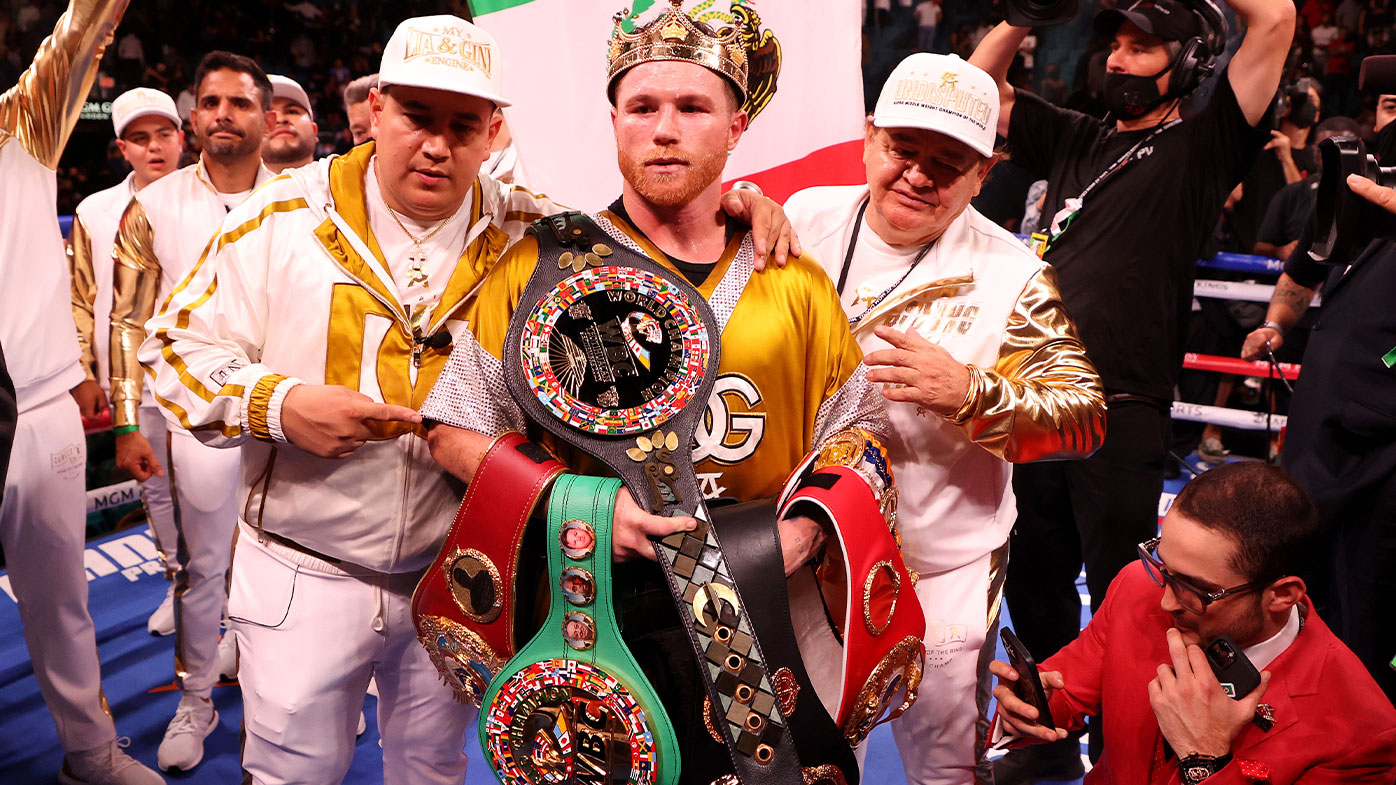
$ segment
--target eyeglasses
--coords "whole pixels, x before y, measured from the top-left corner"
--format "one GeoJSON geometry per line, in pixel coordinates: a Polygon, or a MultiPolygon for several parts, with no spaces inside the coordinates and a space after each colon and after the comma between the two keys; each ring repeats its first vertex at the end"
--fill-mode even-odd
{"type": "Polygon", "coordinates": [[[1268,586],[1272,581],[1268,580],[1251,582],[1215,592],[1207,592],[1186,579],[1171,573],[1157,556],[1156,550],[1161,538],[1156,537],[1137,546],[1140,559],[1153,582],[1160,587],[1171,588],[1180,605],[1186,610],[1199,615],[1203,614],[1208,606],[1225,598],[1250,592],[1268,586]]]}

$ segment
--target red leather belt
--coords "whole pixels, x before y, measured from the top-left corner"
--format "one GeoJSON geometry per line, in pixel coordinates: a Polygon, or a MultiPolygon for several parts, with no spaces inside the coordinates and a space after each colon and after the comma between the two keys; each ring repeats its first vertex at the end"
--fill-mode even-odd
{"type": "Polygon", "coordinates": [[[413,592],[412,611],[419,639],[459,701],[479,704],[489,681],[518,650],[520,631],[516,629],[515,610],[520,551],[527,523],[535,508],[564,466],[518,433],[509,432],[495,440],[488,449],[466,493],[440,552],[413,592]]]}
{"type": "Polygon", "coordinates": [[[831,548],[817,573],[826,604],[843,640],[842,688],[836,721],[850,745],[858,747],[876,725],[896,718],[914,703],[923,673],[925,618],[914,589],[914,581],[901,556],[895,524],[895,502],[885,453],[874,439],[847,432],[825,446],[781,500],[779,519],[802,513],[830,522],[839,548],[831,548]]]}

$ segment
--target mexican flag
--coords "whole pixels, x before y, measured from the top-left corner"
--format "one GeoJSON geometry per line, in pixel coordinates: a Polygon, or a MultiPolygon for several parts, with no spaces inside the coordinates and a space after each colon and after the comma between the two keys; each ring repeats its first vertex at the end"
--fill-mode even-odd
{"type": "MultiPolygon", "coordinates": [[[[495,36],[500,48],[504,94],[514,103],[505,112],[526,175],[522,184],[582,210],[600,210],[621,193],[606,91],[607,45],[614,28],[613,18],[627,0],[469,0],[475,22],[495,36]]],[[[744,5],[759,14],[762,30],[771,30],[780,49],[779,72],[774,95],[747,130],[724,170],[724,180],[751,180],[779,202],[799,189],[814,185],[862,183],[861,0],[687,0],[688,14],[716,29],[730,25],[732,6],[744,5]]],[[[646,24],[670,7],[667,0],[630,0],[631,25],[646,24]]]]}

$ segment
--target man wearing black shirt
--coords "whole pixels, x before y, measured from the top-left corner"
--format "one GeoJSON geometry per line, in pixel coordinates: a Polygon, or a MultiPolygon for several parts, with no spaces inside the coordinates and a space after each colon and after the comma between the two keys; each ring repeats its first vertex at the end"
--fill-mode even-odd
{"type": "MultiPolygon", "coordinates": [[[[1203,13],[1176,0],[1141,0],[1123,10],[1105,10],[1096,19],[1101,32],[1112,37],[1104,95],[1115,119],[1109,123],[1053,106],[1006,83],[1008,65],[1028,29],[1001,24],[980,44],[970,61],[994,75],[1002,92],[999,128],[1016,163],[1049,182],[1038,242],[1059,276],[1063,298],[1104,381],[1109,407],[1105,445],[1091,458],[1079,462],[1016,466],[1014,484],[1020,515],[1009,545],[1019,556],[1010,560],[1006,594],[1019,636],[1040,661],[1074,638],[1079,630],[1080,602],[1073,582],[1084,558],[1093,607],[1098,605],[1115,573],[1136,556],[1135,544],[1151,538],[1156,530],[1173,388],[1181,366],[1184,316],[1190,309],[1196,261],[1228,194],[1250,169],[1269,134],[1261,124],[1270,109],[1293,34],[1295,9],[1289,0],[1227,0],[1248,31],[1205,108],[1182,121],[1178,102],[1200,83],[1225,37],[1222,23],[1204,21],[1203,13]]],[[[1071,748],[1062,747],[1059,760],[1070,765],[1071,748]]]]}

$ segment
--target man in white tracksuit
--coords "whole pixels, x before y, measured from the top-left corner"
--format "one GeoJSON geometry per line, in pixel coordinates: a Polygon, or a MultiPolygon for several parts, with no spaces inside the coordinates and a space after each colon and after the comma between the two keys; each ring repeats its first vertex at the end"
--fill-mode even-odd
{"type": "MultiPolygon", "coordinates": [[[[121,183],[88,196],[77,207],[68,240],[72,278],[72,307],[87,380],[72,390],[84,417],[94,418],[109,406],[109,345],[113,271],[112,250],[121,215],[136,192],[177,169],[184,142],[181,122],[172,97],[152,88],[135,88],[117,97],[112,103],[113,122],[119,150],[133,170],[121,183]]],[[[177,537],[169,479],[161,472],[141,481],[142,502],[156,547],[171,584],[163,601],[149,617],[147,628],[151,634],[163,636],[175,632],[173,600],[177,537]]],[[[147,389],[140,399],[140,432],[149,443],[165,445],[167,425],[147,389]]]]}
{"type": "Polygon", "coordinates": [[[70,6],[17,84],[0,93],[0,338],[16,395],[18,416],[0,513],[0,537],[35,676],[66,753],[57,779],[65,785],[159,785],[161,777],[125,754],[117,745],[115,728],[102,694],[95,631],[88,609],[88,589],[84,565],[86,445],[77,404],[68,392],[84,380],[70,300],[62,238],[54,209],[57,193],[55,169],[97,72],[102,53],[125,9],[126,0],[79,0],[70,6]]]}
{"type": "Polygon", "coordinates": [[[482,274],[534,219],[561,209],[545,199],[476,175],[499,124],[498,52],[486,32],[450,16],[404,21],[385,49],[380,86],[372,97],[377,142],[277,177],[229,215],[211,251],[154,321],[140,357],[154,372],[153,388],[170,411],[180,411],[199,440],[243,452],[241,532],[232,569],[229,615],[239,642],[245,717],[244,769],[255,783],[336,783],[352,760],[355,723],[370,677],[376,677],[386,783],[461,783],[465,773],[464,734],[475,708],[457,704],[416,638],[410,611],[411,591],[443,540],[461,493],[430,457],[415,414],[450,353],[452,336],[465,330],[458,313],[482,274]],[[409,59],[407,39],[435,41],[460,55],[409,59]]]}
{"type": "Polygon", "coordinates": [[[110,355],[111,398],[118,464],[141,480],[168,468],[174,487],[179,566],[175,581],[175,672],[183,694],[156,756],[161,769],[189,771],[203,759],[203,740],[219,723],[209,696],[220,674],[219,629],[225,606],[226,579],[237,518],[238,451],[210,449],[190,434],[191,420],[172,409],[168,415],[169,440],[156,448],[139,432],[143,374],[135,353],[146,336],[145,323],[198,262],[226,215],[273,175],[260,162],[261,145],[270,125],[271,86],[262,70],[250,59],[227,52],[210,52],[195,72],[196,105],[191,120],[202,151],[200,161],[140,190],[125,208],[115,240],[110,355]]]}
{"type": "MultiPolygon", "coordinates": [[[[998,90],[991,76],[953,56],[919,53],[908,58],[892,73],[866,126],[864,157],[868,185],[809,189],[793,195],[785,207],[801,239],[835,281],[874,381],[882,382],[894,433],[890,445],[900,495],[898,518],[906,564],[920,575],[916,590],[927,617],[926,666],[920,701],[892,725],[909,783],[986,783],[990,776],[983,756],[990,686],[987,667],[994,651],[1008,534],[1016,515],[1010,479],[1012,462],[1085,456],[1097,448],[1103,437],[1105,407],[1100,384],[1059,298],[1052,271],[1012,236],[968,206],[993,165],[998,90]]],[[[810,673],[822,695],[839,675],[815,663],[810,673]]],[[[811,656],[818,644],[802,640],[807,662],[838,663],[837,657],[811,656]]],[[[796,629],[815,629],[800,619],[823,610],[795,607],[796,629]]]]}

